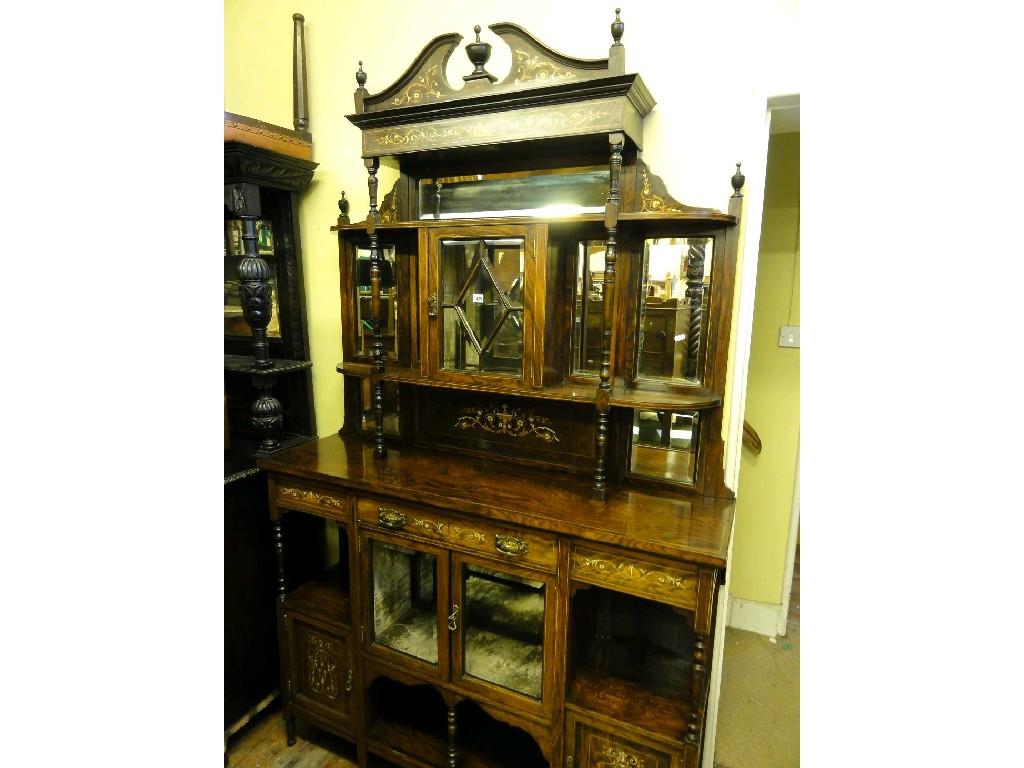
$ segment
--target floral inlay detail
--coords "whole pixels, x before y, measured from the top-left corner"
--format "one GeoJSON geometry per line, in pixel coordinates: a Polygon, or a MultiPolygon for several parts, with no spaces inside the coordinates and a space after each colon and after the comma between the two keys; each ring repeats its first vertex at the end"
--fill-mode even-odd
{"type": "Polygon", "coordinates": [[[463,409],[463,414],[457,418],[454,426],[464,430],[479,428],[492,434],[505,435],[515,438],[534,436],[546,443],[560,442],[556,432],[551,428],[544,425],[550,420],[532,415],[520,408],[513,408],[503,405],[499,407],[471,407],[463,409]]]}

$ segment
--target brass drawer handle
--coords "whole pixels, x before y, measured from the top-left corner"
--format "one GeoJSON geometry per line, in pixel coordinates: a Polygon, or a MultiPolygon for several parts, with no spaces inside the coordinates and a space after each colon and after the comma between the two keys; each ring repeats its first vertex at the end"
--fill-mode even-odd
{"type": "Polygon", "coordinates": [[[400,529],[406,524],[406,516],[401,512],[392,508],[379,507],[378,514],[378,520],[381,525],[390,529],[400,529]]]}
{"type": "Polygon", "coordinates": [[[525,555],[528,550],[528,543],[526,540],[510,535],[495,534],[495,547],[497,551],[503,554],[516,557],[525,555]]]}

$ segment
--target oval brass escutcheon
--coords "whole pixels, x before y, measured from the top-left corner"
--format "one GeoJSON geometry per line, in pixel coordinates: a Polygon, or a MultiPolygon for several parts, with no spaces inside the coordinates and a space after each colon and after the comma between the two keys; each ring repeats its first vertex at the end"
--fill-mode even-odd
{"type": "Polygon", "coordinates": [[[378,512],[378,520],[381,525],[390,529],[400,529],[406,524],[406,516],[401,512],[392,508],[379,507],[378,512]]]}
{"type": "Polygon", "coordinates": [[[511,535],[495,534],[495,547],[497,551],[503,554],[511,556],[521,556],[526,554],[528,550],[528,542],[523,539],[511,535]]]}

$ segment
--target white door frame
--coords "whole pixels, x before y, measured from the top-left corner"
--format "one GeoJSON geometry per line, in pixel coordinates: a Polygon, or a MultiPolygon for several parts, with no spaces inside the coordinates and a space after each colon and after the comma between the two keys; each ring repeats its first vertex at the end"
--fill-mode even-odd
{"type": "MultiPolygon", "coordinates": [[[[728,433],[725,437],[725,483],[738,492],[738,485],[747,379],[763,209],[768,147],[774,110],[789,109],[799,106],[799,94],[785,94],[766,97],[761,103],[765,105],[762,127],[754,133],[748,150],[755,161],[744,163],[743,172],[746,177],[744,192],[742,251],[738,278],[737,317],[735,324],[735,353],[733,358],[731,386],[726,394],[729,405],[728,433]]],[[[725,632],[731,606],[731,597],[728,593],[731,581],[732,555],[731,537],[725,585],[720,589],[709,683],[709,696],[705,726],[702,768],[713,768],[725,641],[725,632]]],[[[795,548],[795,535],[791,534],[788,571],[791,586],[795,548]]],[[[788,613],[789,590],[785,594],[785,606],[788,613]]],[[[795,508],[798,512],[798,493],[795,493],[795,508]]]]}

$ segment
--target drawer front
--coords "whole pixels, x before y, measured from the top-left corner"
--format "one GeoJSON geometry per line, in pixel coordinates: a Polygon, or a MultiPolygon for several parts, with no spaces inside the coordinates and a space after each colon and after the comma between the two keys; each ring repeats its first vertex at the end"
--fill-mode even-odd
{"type": "Polygon", "coordinates": [[[688,609],[696,610],[698,602],[699,569],[681,564],[668,565],[636,556],[628,552],[615,552],[585,545],[573,545],[570,567],[570,579],[633,594],[688,609]]]}
{"type": "Polygon", "coordinates": [[[623,737],[579,721],[572,720],[575,730],[573,742],[574,768],[673,768],[673,762],[671,753],[657,745],[623,737]]]}
{"type": "Polygon", "coordinates": [[[349,497],[332,489],[325,489],[313,488],[292,482],[287,478],[281,478],[277,481],[275,501],[281,507],[311,512],[315,514],[349,522],[351,505],[349,497]]]}
{"type": "Polygon", "coordinates": [[[295,703],[340,723],[347,723],[351,715],[351,698],[354,687],[352,660],[349,634],[327,631],[292,614],[287,617],[287,628],[291,653],[289,674],[291,695],[295,703]]]}
{"type": "Polygon", "coordinates": [[[449,547],[552,571],[557,568],[557,537],[481,521],[464,519],[391,501],[360,498],[357,505],[358,524],[381,530],[391,530],[449,547]]]}

